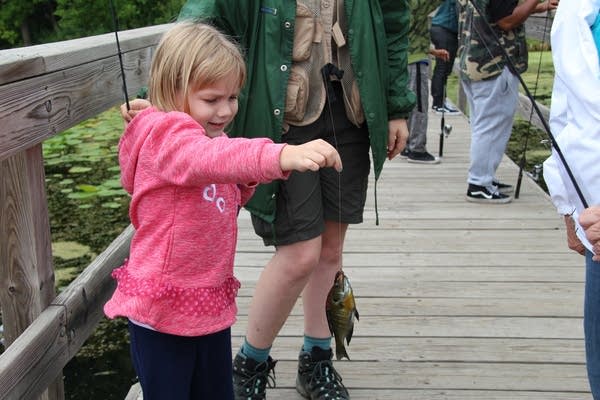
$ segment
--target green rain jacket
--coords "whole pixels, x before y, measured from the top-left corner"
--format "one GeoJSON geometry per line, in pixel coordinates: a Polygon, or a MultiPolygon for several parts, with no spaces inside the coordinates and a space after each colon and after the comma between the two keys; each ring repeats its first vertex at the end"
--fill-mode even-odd
{"type": "MultiPolygon", "coordinates": [[[[290,0],[188,0],[181,10],[178,20],[197,19],[211,23],[239,42],[247,58],[248,79],[239,98],[239,111],[228,131],[231,136],[258,137],[268,137],[277,142],[281,141],[287,83],[292,62],[296,1],[290,0]]],[[[388,120],[407,117],[415,102],[415,95],[407,89],[407,58],[408,36],[410,14],[407,0],[345,0],[345,8],[348,24],[347,40],[349,44],[353,68],[359,88],[369,133],[374,166],[375,180],[379,178],[387,154],[388,120]]],[[[271,223],[275,220],[275,198],[277,191],[277,182],[258,186],[256,193],[246,207],[250,212],[271,223]]]]}

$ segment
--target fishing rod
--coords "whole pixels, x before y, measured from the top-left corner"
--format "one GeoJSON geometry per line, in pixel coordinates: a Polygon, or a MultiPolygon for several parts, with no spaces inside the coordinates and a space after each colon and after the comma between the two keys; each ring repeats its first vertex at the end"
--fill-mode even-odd
{"type": "MultiPolygon", "coordinates": [[[[450,134],[452,130],[452,126],[445,124],[445,117],[446,107],[443,103],[440,124],[439,149],[438,154],[440,158],[443,157],[444,138],[447,138],[450,134]]],[[[446,88],[444,85],[443,92],[443,98],[445,104],[446,95],[446,88]]]]}
{"type": "MultiPolygon", "coordinates": [[[[515,187],[515,192],[514,196],[516,200],[519,198],[523,175],[524,170],[526,165],[526,158],[528,146],[531,130],[533,111],[532,107],[530,114],[524,141],[522,153],[521,158],[519,164],[519,170],[518,174],[517,183],[515,187]]],[[[541,66],[542,62],[542,52],[541,50],[538,62],[538,66],[532,102],[536,96],[539,82],[541,66]]],[[[548,27],[549,15],[549,11],[547,11],[545,16],[543,33],[541,41],[543,43],[545,43],[547,27],[548,27]]],[[[537,169],[537,165],[533,168],[537,169]]]]}
{"type": "Polygon", "coordinates": [[[485,26],[489,31],[494,39],[498,44],[503,56],[506,60],[509,69],[518,79],[531,103],[533,109],[536,113],[544,128],[556,153],[561,161],[582,204],[584,208],[588,208],[588,203],[585,198],[564,156],[564,155],[551,131],[551,129],[528,88],[521,75],[517,70],[515,65],[502,43],[496,34],[490,23],[486,19],[484,14],[474,0],[467,0],[467,3],[470,3],[480,16],[485,26]]]}
{"type": "Polygon", "coordinates": [[[120,66],[122,82],[122,89],[124,93],[126,107],[129,112],[130,106],[128,98],[128,93],[125,75],[125,71],[123,62],[122,55],[118,33],[119,28],[118,25],[118,19],[113,0],[109,0],[110,6],[113,22],[117,48],[118,52],[118,57],[120,66]]]}

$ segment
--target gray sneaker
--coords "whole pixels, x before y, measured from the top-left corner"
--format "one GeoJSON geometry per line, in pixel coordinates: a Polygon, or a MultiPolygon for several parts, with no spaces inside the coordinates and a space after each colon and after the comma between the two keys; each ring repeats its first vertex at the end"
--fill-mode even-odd
{"type": "Polygon", "coordinates": [[[324,350],[318,347],[314,347],[312,352],[300,351],[299,358],[298,372],[296,382],[296,390],[304,397],[311,400],[349,400],[350,397],[346,388],[342,383],[342,378],[333,366],[332,359],[332,349],[324,350]]]}
{"type": "Polygon", "coordinates": [[[277,362],[269,356],[267,360],[259,363],[250,358],[237,354],[233,362],[233,380],[234,396],[235,400],[262,400],[266,399],[266,387],[275,387],[275,377],[274,368],[277,362]]]}

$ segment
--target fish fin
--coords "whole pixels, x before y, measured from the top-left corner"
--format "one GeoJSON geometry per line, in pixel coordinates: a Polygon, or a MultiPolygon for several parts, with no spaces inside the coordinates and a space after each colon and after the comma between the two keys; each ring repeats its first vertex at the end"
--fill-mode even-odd
{"type": "Polygon", "coordinates": [[[354,328],[353,324],[352,324],[346,336],[346,342],[349,346],[352,337],[353,335],[353,328],[354,328]]]}

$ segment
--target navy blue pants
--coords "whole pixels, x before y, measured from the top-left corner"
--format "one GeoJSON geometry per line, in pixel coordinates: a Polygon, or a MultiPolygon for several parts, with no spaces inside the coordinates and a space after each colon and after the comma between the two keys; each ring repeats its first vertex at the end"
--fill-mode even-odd
{"type": "Polygon", "coordinates": [[[210,335],[191,337],[178,336],[157,332],[129,322],[129,330],[131,342],[130,346],[132,361],[142,388],[144,400],[233,400],[231,333],[230,328],[210,335]]]}

